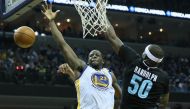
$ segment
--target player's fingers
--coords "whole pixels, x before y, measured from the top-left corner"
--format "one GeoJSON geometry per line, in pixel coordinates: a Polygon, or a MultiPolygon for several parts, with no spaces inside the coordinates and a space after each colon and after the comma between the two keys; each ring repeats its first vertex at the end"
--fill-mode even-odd
{"type": "Polygon", "coordinates": [[[46,1],[45,3],[46,9],[50,9],[48,7],[48,3],[46,1]]]}
{"type": "Polygon", "coordinates": [[[65,68],[66,64],[62,64],[62,66],[60,67],[65,68]]]}
{"type": "Polygon", "coordinates": [[[68,67],[68,64],[66,62],[65,67],[68,67]]]}
{"type": "Polygon", "coordinates": [[[45,6],[43,5],[42,4],[42,9],[43,11],[47,10],[45,6]]]}
{"type": "Polygon", "coordinates": [[[65,65],[60,65],[58,71],[61,73],[65,73],[64,66],[65,65]]]}
{"type": "Polygon", "coordinates": [[[58,10],[54,13],[57,15],[60,11],[61,10],[58,10]]]}
{"type": "Polygon", "coordinates": [[[45,13],[42,9],[41,12],[41,13],[45,15],[45,13]]]}
{"type": "Polygon", "coordinates": [[[53,10],[52,9],[52,3],[49,4],[49,9],[53,10]]]}
{"type": "Polygon", "coordinates": [[[64,71],[65,72],[67,68],[66,65],[67,64],[63,64],[61,67],[62,71],[64,71]]]}
{"type": "Polygon", "coordinates": [[[68,69],[66,70],[70,69],[70,66],[68,64],[65,64],[65,67],[68,69]]]}
{"type": "Polygon", "coordinates": [[[63,65],[61,65],[57,68],[60,70],[61,70],[63,65]]]}
{"type": "Polygon", "coordinates": [[[62,70],[63,73],[67,73],[67,69],[64,65],[64,68],[62,70]]]}

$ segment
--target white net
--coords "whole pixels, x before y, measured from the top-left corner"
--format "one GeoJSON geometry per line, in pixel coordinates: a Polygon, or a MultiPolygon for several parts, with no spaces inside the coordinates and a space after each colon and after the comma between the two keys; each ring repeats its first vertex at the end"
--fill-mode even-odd
{"type": "Polygon", "coordinates": [[[76,0],[74,6],[75,4],[75,7],[79,14],[81,18],[83,30],[83,38],[84,38],[88,35],[97,36],[98,33],[105,32],[109,25],[108,24],[106,14],[106,9],[107,1],[109,0],[95,0],[97,1],[89,0],[76,0]]]}

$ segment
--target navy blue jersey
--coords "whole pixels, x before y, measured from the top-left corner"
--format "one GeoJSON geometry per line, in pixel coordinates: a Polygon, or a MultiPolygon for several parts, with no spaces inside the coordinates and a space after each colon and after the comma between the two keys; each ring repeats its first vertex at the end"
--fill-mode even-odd
{"type": "Polygon", "coordinates": [[[169,92],[169,81],[168,76],[166,72],[158,68],[149,68],[143,63],[143,59],[140,57],[138,53],[131,48],[127,46],[122,46],[120,49],[119,53],[119,57],[123,60],[127,67],[125,72],[123,74],[123,89],[122,94],[123,92],[122,98],[121,109],[156,109],[158,102],[159,104],[160,96],[163,94],[165,94],[169,92]]]}

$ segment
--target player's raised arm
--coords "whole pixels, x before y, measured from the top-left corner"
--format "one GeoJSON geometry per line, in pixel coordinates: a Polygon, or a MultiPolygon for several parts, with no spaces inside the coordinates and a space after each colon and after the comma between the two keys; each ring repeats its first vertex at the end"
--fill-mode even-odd
{"type": "Polygon", "coordinates": [[[109,21],[109,20],[106,21],[109,23],[109,27],[105,33],[105,37],[110,43],[112,47],[117,54],[119,54],[120,47],[125,44],[120,40],[116,34],[114,29],[110,22],[109,21]]]}
{"type": "Polygon", "coordinates": [[[85,62],[78,58],[78,57],[70,46],[68,45],[64,39],[62,34],[61,33],[58,29],[56,25],[54,20],[59,12],[59,10],[58,10],[55,12],[52,11],[52,4],[49,4],[45,3],[45,5],[42,5],[42,13],[47,17],[49,21],[49,25],[51,29],[52,34],[54,39],[58,44],[60,46],[66,61],[70,66],[73,70],[82,70],[84,68],[85,64],[85,62]]]}
{"type": "Polygon", "coordinates": [[[107,18],[107,22],[109,23],[109,26],[106,32],[105,33],[105,38],[108,40],[116,54],[119,55],[120,58],[124,61],[129,63],[139,58],[139,56],[137,52],[133,49],[130,47],[126,45],[124,45],[124,44],[119,38],[116,34],[114,29],[112,25],[111,24],[107,18]]]}

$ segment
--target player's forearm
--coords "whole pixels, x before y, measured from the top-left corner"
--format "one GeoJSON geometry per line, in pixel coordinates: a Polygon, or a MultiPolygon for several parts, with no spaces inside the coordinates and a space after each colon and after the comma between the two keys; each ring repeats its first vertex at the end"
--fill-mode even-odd
{"type": "Polygon", "coordinates": [[[165,94],[161,96],[160,105],[160,109],[166,109],[168,105],[169,97],[169,93],[168,93],[166,94],[165,94]]]}
{"type": "Polygon", "coordinates": [[[77,76],[76,77],[77,73],[74,73],[74,71],[70,72],[68,74],[71,80],[74,81],[75,81],[77,76]]]}
{"type": "Polygon", "coordinates": [[[121,99],[121,93],[120,92],[116,92],[119,93],[115,95],[115,98],[114,109],[120,109],[121,99]]]}
{"type": "Polygon", "coordinates": [[[120,48],[123,44],[123,43],[117,36],[113,27],[108,20],[110,26],[109,27],[106,32],[105,35],[105,37],[109,42],[116,53],[118,53],[120,48]]]}
{"type": "Polygon", "coordinates": [[[120,109],[121,99],[121,90],[119,88],[116,92],[115,97],[115,104],[114,109],[120,109]]]}
{"type": "Polygon", "coordinates": [[[121,100],[119,99],[115,99],[114,108],[115,109],[120,109],[121,100]]]}
{"type": "Polygon", "coordinates": [[[167,109],[167,105],[165,104],[160,104],[159,109],[167,109]]]}
{"type": "Polygon", "coordinates": [[[69,45],[67,44],[63,37],[61,33],[58,29],[54,21],[51,21],[50,20],[49,25],[51,29],[52,34],[54,39],[58,44],[61,48],[61,52],[62,51],[66,61],[71,67],[72,69],[76,69],[80,64],[79,62],[80,60],[69,45]]]}
{"type": "Polygon", "coordinates": [[[160,105],[160,109],[167,109],[168,103],[168,101],[162,101],[160,105]]]}
{"type": "Polygon", "coordinates": [[[56,25],[54,20],[53,20],[49,22],[49,25],[51,29],[51,34],[52,32],[53,37],[55,40],[59,45],[64,44],[66,44],[65,40],[63,38],[62,34],[58,29],[56,25]]]}
{"type": "MultiPolygon", "coordinates": [[[[115,102],[114,109],[119,109],[120,107],[121,100],[122,96],[122,92],[120,87],[119,84],[115,83],[113,86],[115,90],[115,102]]],[[[117,81],[116,80],[116,82],[117,82],[117,81]]]]}

